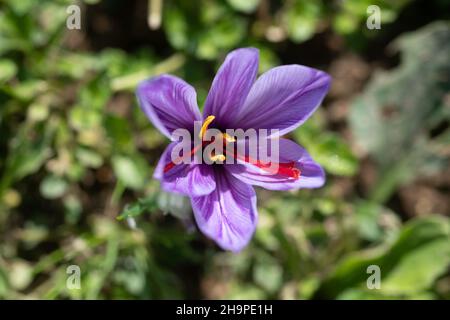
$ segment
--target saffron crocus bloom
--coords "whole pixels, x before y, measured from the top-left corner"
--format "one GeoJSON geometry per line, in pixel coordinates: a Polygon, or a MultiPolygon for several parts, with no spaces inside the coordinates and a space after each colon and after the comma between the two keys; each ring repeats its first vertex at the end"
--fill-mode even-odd
{"type": "Polygon", "coordinates": [[[229,129],[276,129],[277,134],[269,135],[268,139],[279,139],[279,149],[280,169],[276,172],[268,172],[260,165],[245,160],[232,164],[223,163],[205,164],[188,163],[174,164],[171,159],[171,152],[178,142],[172,141],[164,152],[155,170],[154,177],[161,182],[161,187],[166,191],[177,193],[190,197],[195,219],[200,230],[224,249],[237,252],[247,245],[255,230],[257,222],[256,196],[253,186],[258,186],[271,190],[283,190],[321,187],[325,180],[324,171],[300,145],[281,137],[300,126],[319,106],[330,86],[330,77],[324,72],[300,65],[287,65],[274,68],[257,77],[259,54],[256,48],[242,48],[229,53],[214,79],[205,103],[203,115],[199,111],[194,88],[179,78],[169,75],[163,75],[143,81],[137,89],[137,96],[141,107],[155,127],[169,138],[176,129],[183,128],[193,132],[195,121],[203,121],[205,129],[210,125],[222,130],[229,129]]]}

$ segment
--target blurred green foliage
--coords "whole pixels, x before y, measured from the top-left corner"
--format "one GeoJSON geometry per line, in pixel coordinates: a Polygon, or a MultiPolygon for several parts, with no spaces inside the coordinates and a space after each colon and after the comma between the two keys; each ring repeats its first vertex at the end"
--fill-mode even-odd
{"type": "MultiPolygon", "coordinates": [[[[236,0],[194,1],[169,0],[161,2],[162,33],[169,46],[163,50],[152,43],[140,43],[139,49],[107,48],[95,51],[87,45],[92,34],[83,27],[82,32],[66,30],[68,0],[0,0],[0,249],[0,298],[72,298],[76,299],[133,298],[278,298],[291,299],[330,298],[348,299],[401,298],[450,298],[450,221],[442,212],[420,212],[425,216],[407,221],[388,202],[400,186],[433,172],[442,172],[448,164],[448,125],[444,132],[432,133],[448,121],[449,61],[449,27],[446,23],[435,24],[400,38],[396,43],[402,54],[401,65],[372,79],[359,97],[353,100],[350,116],[352,137],[364,152],[360,153],[351,139],[333,126],[329,102],[290,137],[304,145],[328,173],[328,183],[322,189],[275,193],[259,190],[259,225],[254,238],[248,248],[238,255],[221,251],[192,228],[187,201],[164,195],[151,177],[154,166],[166,143],[165,139],[152,127],[137,106],[133,92],[139,80],[162,73],[174,73],[196,86],[201,106],[217,68],[228,50],[241,46],[257,46],[261,53],[261,73],[286,59],[285,47],[296,49],[287,60],[303,63],[297,56],[307,41],[328,33],[343,40],[348,48],[360,48],[370,44],[375,35],[364,28],[368,4],[380,5],[384,24],[392,23],[412,1],[297,1],[236,0]],[[361,188],[362,163],[368,156],[378,171],[377,181],[368,192],[361,188]],[[381,267],[381,290],[369,290],[366,285],[367,267],[374,264],[381,267]],[[66,268],[73,263],[81,268],[81,290],[68,290],[66,268]],[[166,215],[169,206],[181,221],[166,215]],[[383,108],[387,106],[394,116],[385,118],[383,108]],[[355,45],[352,39],[364,42],[355,45]]],[[[118,1],[85,1],[81,4],[83,13],[103,5],[107,8],[118,6],[118,1]]],[[[444,7],[448,1],[434,1],[436,8],[444,7]]],[[[88,20],[102,19],[94,15],[88,15],[88,20]]]]}
{"type": "Polygon", "coordinates": [[[379,173],[378,181],[371,193],[374,200],[384,202],[400,184],[427,173],[440,171],[449,166],[448,145],[450,129],[437,130],[435,135],[431,132],[450,119],[450,111],[448,99],[450,88],[450,23],[436,23],[414,34],[402,36],[393,44],[402,53],[402,64],[393,70],[379,74],[369,83],[362,97],[355,101],[350,120],[358,143],[368,151],[376,160],[379,173]]]}

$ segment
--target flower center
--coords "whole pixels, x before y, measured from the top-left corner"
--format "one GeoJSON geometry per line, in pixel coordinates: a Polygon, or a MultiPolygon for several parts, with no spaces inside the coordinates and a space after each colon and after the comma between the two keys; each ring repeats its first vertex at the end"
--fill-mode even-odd
{"type": "MultiPolygon", "coordinates": [[[[279,175],[285,176],[289,178],[297,179],[300,178],[301,170],[295,167],[295,162],[293,161],[285,163],[277,163],[273,162],[265,163],[259,160],[246,156],[241,155],[234,151],[234,148],[230,148],[232,151],[227,150],[228,148],[224,148],[224,154],[213,154],[209,155],[210,160],[214,162],[219,162],[223,163],[228,155],[236,159],[253,165],[269,173],[279,175]]],[[[183,159],[192,157],[196,152],[204,146],[212,142],[203,140],[209,126],[214,120],[216,116],[210,115],[204,121],[199,133],[199,137],[202,142],[196,146],[193,147],[188,155],[179,157],[176,161],[172,161],[165,165],[164,169],[164,173],[166,173],[178,164],[183,163],[183,159]]],[[[226,133],[221,133],[224,147],[229,143],[233,143],[237,140],[226,133]]]]}
{"type": "Polygon", "coordinates": [[[209,126],[213,121],[215,118],[215,116],[211,115],[204,120],[204,121],[200,130],[199,134],[199,138],[203,140],[203,138],[209,126]]]}
{"type": "MultiPolygon", "coordinates": [[[[207,146],[208,142],[204,140],[204,137],[207,131],[209,126],[213,121],[216,117],[212,115],[209,115],[204,121],[201,128],[199,133],[199,137],[202,141],[202,145],[206,144],[207,146]]],[[[209,156],[208,154],[209,159],[213,162],[222,162],[226,160],[226,156],[223,154],[217,154],[213,152],[209,156]]],[[[223,133],[221,133],[222,137],[225,137],[223,133]]],[[[223,143],[225,146],[225,139],[223,143]]]]}

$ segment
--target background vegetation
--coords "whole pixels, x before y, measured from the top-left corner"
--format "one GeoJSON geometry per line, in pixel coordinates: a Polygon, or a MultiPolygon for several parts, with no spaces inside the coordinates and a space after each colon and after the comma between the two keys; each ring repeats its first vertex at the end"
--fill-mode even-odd
{"type": "Polygon", "coordinates": [[[450,1],[376,0],[324,1],[217,0],[211,1],[153,0],[147,1],[91,0],[77,3],[82,9],[81,31],[66,29],[68,0],[0,0],[0,298],[149,299],[153,298],[398,299],[450,299],[450,126],[450,1]],[[259,225],[252,243],[240,254],[225,253],[199,233],[186,217],[190,204],[162,193],[150,176],[167,141],[153,128],[138,107],[133,93],[139,80],[162,73],[175,73],[196,87],[202,105],[216,70],[229,50],[244,46],[256,46],[261,52],[260,73],[279,64],[298,63],[322,69],[333,75],[333,87],[317,114],[290,136],[305,146],[327,171],[327,185],[321,189],[284,192],[258,191],[259,225]],[[382,29],[366,29],[367,7],[374,3],[382,9],[382,29]],[[381,290],[368,290],[366,268],[373,263],[381,266],[381,290]],[[81,290],[68,290],[66,267],[75,264],[81,267],[81,290]]]}

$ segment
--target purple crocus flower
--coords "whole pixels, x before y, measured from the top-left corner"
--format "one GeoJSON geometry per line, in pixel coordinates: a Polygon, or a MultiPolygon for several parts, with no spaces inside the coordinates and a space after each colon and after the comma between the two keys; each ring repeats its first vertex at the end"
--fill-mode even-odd
{"type": "Polygon", "coordinates": [[[155,170],[154,177],[160,181],[162,189],[190,197],[195,219],[200,230],[224,249],[237,252],[247,245],[255,230],[257,222],[256,196],[253,186],[258,186],[271,190],[283,190],[321,187],[326,179],[323,170],[301,146],[281,137],[304,123],[320,104],[329,89],[331,77],[322,71],[299,65],[287,65],[274,68],[264,73],[257,79],[259,56],[258,50],[254,48],[242,48],[229,53],[214,79],[205,103],[203,115],[199,111],[194,88],[179,78],[169,75],[162,75],[143,81],[137,89],[137,96],[141,107],[150,120],[159,131],[170,139],[173,132],[180,127],[194,132],[194,121],[203,121],[205,128],[211,123],[217,129],[277,129],[278,135],[270,135],[268,139],[279,139],[280,171],[267,173],[260,165],[245,160],[234,164],[183,164],[174,164],[171,160],[171,152],[178,142],[172,141],[164,152],[155,170]]]}

